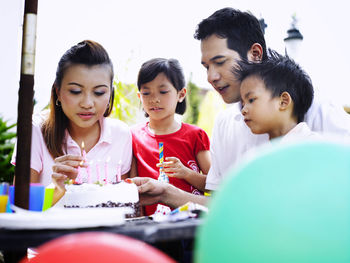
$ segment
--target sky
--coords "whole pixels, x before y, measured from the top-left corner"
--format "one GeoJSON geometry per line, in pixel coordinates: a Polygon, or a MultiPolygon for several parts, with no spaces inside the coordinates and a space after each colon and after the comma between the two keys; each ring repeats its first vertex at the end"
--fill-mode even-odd
{"type": "MultiPolygon", "coordinates": [[[[298,20],[297,26],[304,37],[299,53],[299,62],[312,79],[315,90],[321,98],[330,99],[341,106],[350,105],[350,84],[348,80],[350,73],[350,53],[347,45],[350,41],[348,12],[350,5],[349,1],[343,0],[326,1],[322,0],[295,0],[291,1],[255,0],[237,0],[233,1],[219,0],[212,1],[182,0],[173,1],[167,0],[130,0],[126,1],[116,0],[51,0],[47,1],[39,0],[38,11],[35,71],[35,98],[37,103],[34,111],[39,111],[49,102],[51,86],[54,80],[57,64],[63,53],[73,45],[85,39],[92,39],[102,44],[109,53],[114,65],[116,75],[122,82],[135,83],[138,71],[142,63],[149,59],[156,57],[177,58],[184,69],[186,80],[191,80],[200,87],[210,89],[210,85],[206,80],[206,72],[201,63],[200,42],[193,37],[197,24],[218,9],[228,6],[251,12],[259,18],[263,17],[267,25],[265,36],[268,47],[283,53],[285,48],[284,41],[292,20],[291,16],[295,13],[298,20]]],[[[21,40],[23,16],[23,0],[0,0],[0,35],[6,38],[0,42],[2,53],[0,61],[0,93],[0,114],[6,119],[17,121],[17,106],[20,71],[21,40]]]]}

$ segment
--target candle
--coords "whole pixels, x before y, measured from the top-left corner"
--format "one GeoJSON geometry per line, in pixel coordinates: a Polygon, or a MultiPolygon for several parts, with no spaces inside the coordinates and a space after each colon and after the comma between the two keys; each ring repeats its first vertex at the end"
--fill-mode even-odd
{"type": "MultiPolygon", "coordinates": [[[[81,148],[81,149],[83,160],[81,163],[81,165],[85,162],[87,162],[85,147],[84,141],[82,141],[81,148]]],[[[91,172],[89,162],[88,165],[86,168],[87,178],[88,176],[87,180],[87,183],[91,183],[91,172]]],[[[81,183],[83,182],[82,176],[80,179],[81,183]]]]}
{"type": "Polygon", "coordinates": [[[82,182],[81,174],[81,170],[80,163],[78,167],[77,166],[78,172],[78,174],[75,181],[79,184],[83,183],[82,182]]]}
{"type": "Polygon", "coordinates": [[[92,164],[92,160],[91,162],[88,162],[88,165],[86,169],[87,171],[88,179],[88,183],[91,184],[92,183],[91,172],[90,164],[92,164]]]}
{"type": "Polygon", "coordinates": [[[119,160],[117,168],[117,182],[120,182],[121,180],[121,160],[119,160]]]}
{"type": "Polygon", "coordinates": [[[108,157],[105,162],[104,165],[105,178],[104,181],[105,179],[105,184],[108,184],[108,163],[110,159],[110,157],[108,157]]]}
{"type": "MultiPolygon", "coordinates": [[[[161,181],[169,183],[169,179],[167,175],[165,173],[163,169],[163,167],[162,165],[159,169],[159,175],[158,180],[161,181]]],[[[163,153],[164,151],[163,142],[159,142],[159,162],[162,164],[164,161],[164,153],[163,153]]]]}
{"type": "Polygon", "coordinates": [[[82,141],[82,155],[85,162],[86,160],[86,154],[84,141],[82,141]]]}
{"type": "Polygon", "coordinates": [[[99,165],[100,161],[99,159],[96,163],[96,171],[97,181],[100,182],[100,166],[99,165]]]}
{"type": "Polygon", "coordinates": [[[163,142],[159,142],[159,162],[162,163],[163,163],[164,159],[163,148],[163,142]]]}

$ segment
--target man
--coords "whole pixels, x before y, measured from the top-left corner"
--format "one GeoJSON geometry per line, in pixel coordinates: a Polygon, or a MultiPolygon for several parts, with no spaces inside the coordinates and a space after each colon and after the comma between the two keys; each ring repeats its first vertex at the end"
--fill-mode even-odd
{"type": "MultiPolygon", "coordinates": [[[[268,135],[253,135],[244,122],[240,110],[240,83],[232,72],[238,61],[242,59],[258,62],[267,58],[266,46],[263,34],[258,20],[251,14],[230,8],[224,8],[215,12],[199,24],[194,37],[201,41],[202,64],[207,70],[207,80],[221,96],[225,102],[233,105],[218,115],[214,125],[211,147],[212,159],[212,165],[207,176],[206,189],[211,190],[217,190],[224,176],[232,165],[238,162],[246,151],[268,141],[268,135]]],[[[341,136],[350,136],[350,118],[343,109],[328,103],[322,104],[315,98],[312,105],[306,115],[305,120],[313,131],[324,133],[334,133],[341,136]]],[[[142,204],[150,204],[156,202],[162,202],[173,207],[177,207],[189,201],[205,204],[207,198],[203,196],[197,196],[186,193],[168,184],[163,184],[147,178],[135,178],[134,182],[138,185],[142,204]]]]}

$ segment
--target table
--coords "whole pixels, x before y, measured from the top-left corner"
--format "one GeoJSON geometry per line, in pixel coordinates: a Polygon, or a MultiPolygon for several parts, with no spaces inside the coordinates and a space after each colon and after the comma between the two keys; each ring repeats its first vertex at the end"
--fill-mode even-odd
{"type": "Polygon", "coordinates": [[[130,219],[123,225],[112,227],[85,228],[79,229],[68,229],[64,230],[60,229],[36,230],[12,230],[0,229],[0,249],[4,255],[6,263],[12,262],[16,262],[25,256],[28,247],[36,247],[48,241],[64,235],[81,232],[101,231],[125,235],[148,243],[161,250],[179,262],[184,261],[183,258],[182,242],[192,243],[194,239],[197,227],[202,223],[202,219],[192,218],[183,221],[173,222],[166,222],[158,223],[146,217],[130,219]]]}

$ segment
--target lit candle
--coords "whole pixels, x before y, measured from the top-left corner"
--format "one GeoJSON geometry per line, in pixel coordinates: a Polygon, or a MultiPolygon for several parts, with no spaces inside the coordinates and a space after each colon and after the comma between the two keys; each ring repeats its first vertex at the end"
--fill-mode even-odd
{"type": "Polygon", "coordinates": [[[82,141],[82,155],[85,162],[86,160],[86,154],[84,141],[82,141]]]}
{"type": "Polygon", "coordinates": [[[105,178],[104,181],[105,179],[105,184],[108,184],[108,163],[110,159],[110,157],[108,157],[105,162],[104,165],[105,178]]]}
{"type": "MultiPolygon", "coordinates": [[[[81,146],[83,161],[82,160],[81,165],[85,162],[87,162],[85,147],[84,141],[83,140],[81,146]]],[[[87,183],[91,183],[91,172],[89,162],[88,165],[86,168],[86,172],[88,177],[87,179],[87,183]]],[[[82,184],[83,180],[81,177],[81,182],[82,184]]]]}
{"type": "Polygon", "coordinates": [[[78,170],[78,174],[75,181],[79,184],[83,183],[82,182],[81,174],[81,170],[80,163],[77,168],[78,170]]]}

